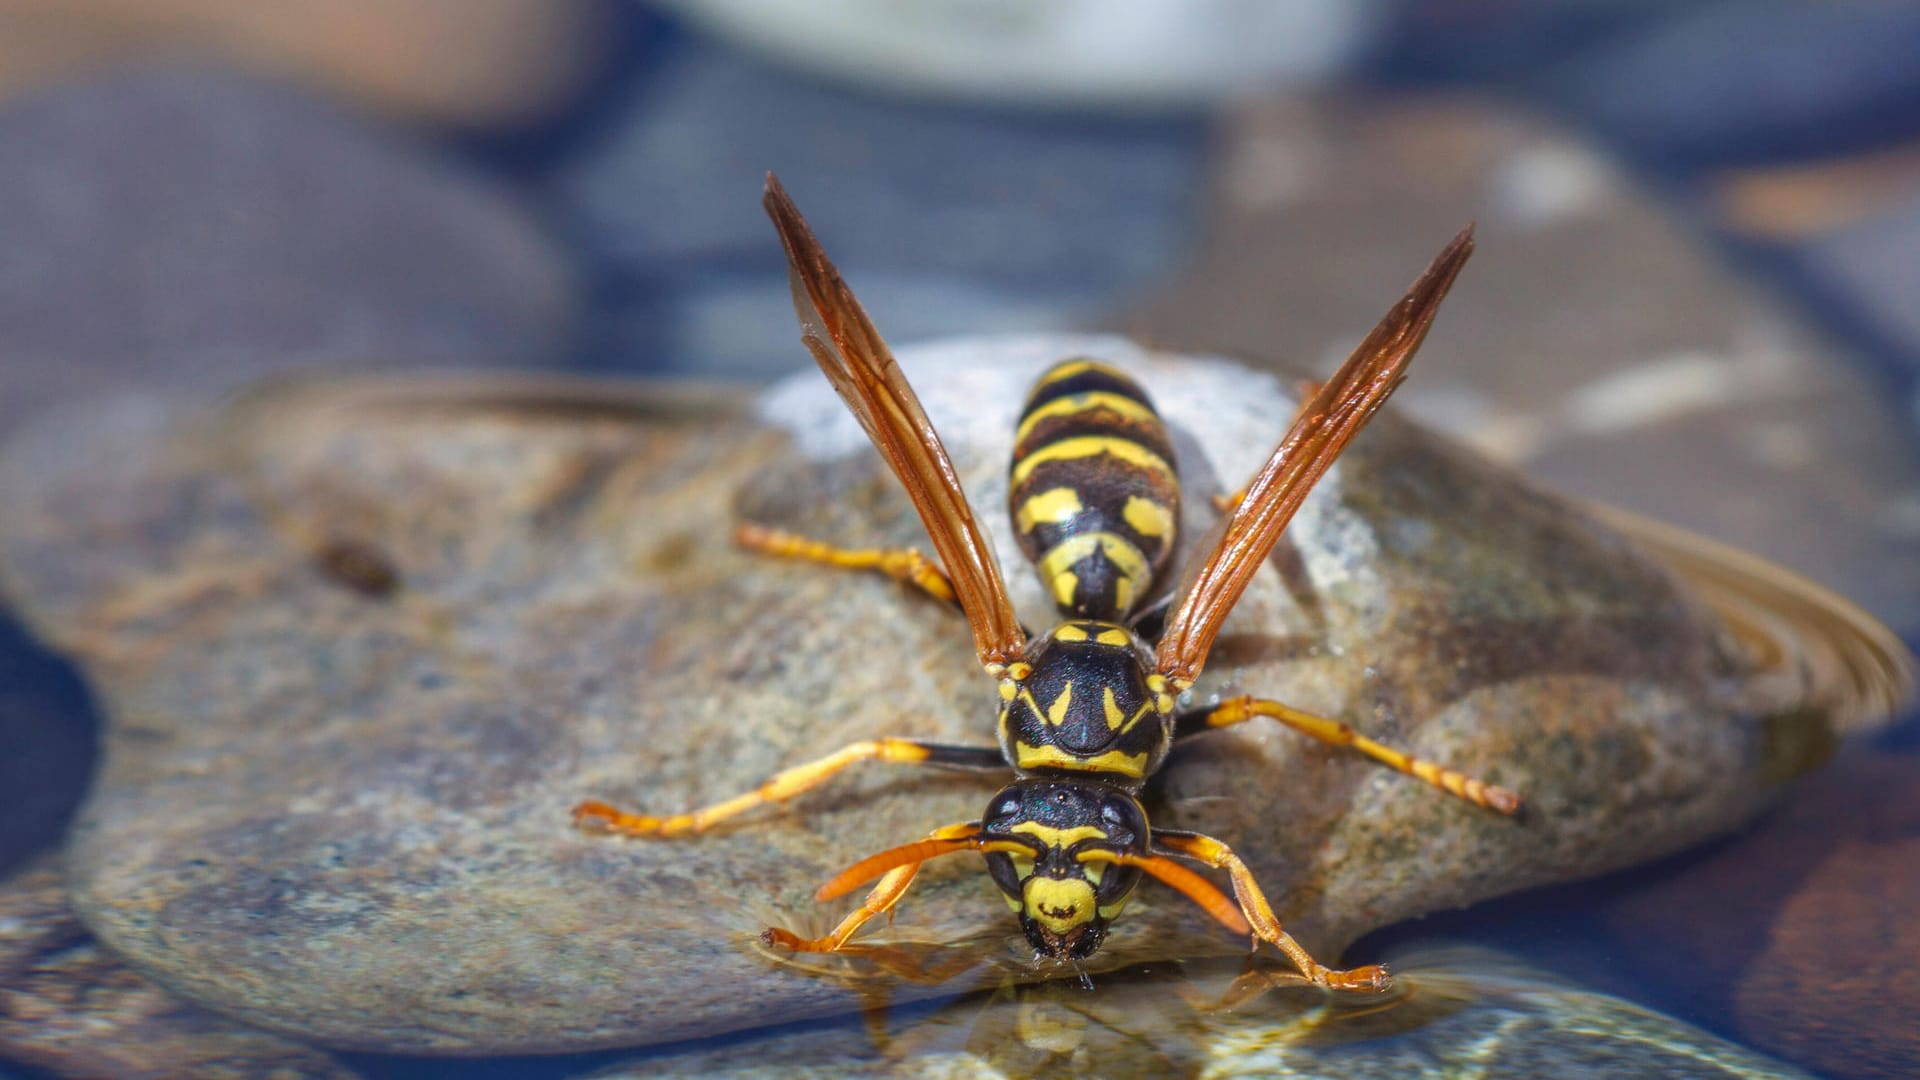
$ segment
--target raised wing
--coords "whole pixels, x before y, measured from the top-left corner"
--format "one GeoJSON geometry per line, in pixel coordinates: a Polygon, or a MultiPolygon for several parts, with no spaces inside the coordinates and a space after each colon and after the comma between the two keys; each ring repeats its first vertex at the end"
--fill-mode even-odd
{"type": "Polygon", "coordinates": [[[1817,709],[1832,729],[1843,734],[1889,722],[1916,700],[1916,660],[1898,636],[1867,612],[1837,594],[1763,558],[1674,526],[1600,504],[1587,502],[1586,509],[1610,527],[1631,537],[1663,564],[1718,615],[1760,671],[1780,676],[1790,706],[1817,709]]]}
{"type": "Polygon", "coordinates": [[[1473,249],[1471,224],[1448,244],[1400,301],[1395,304],[1339,370],[1302,409],[1269,460],[1248,487],[1244,498],[1213,533],[1219,538],[1204,559],[1190,563],[1174,599],[1156,653],[1156,668],[1178,689],[1189,685],[1199,675],[1219,628],[1315,483],[1403,379],[1408,363],[1424,339],[1441,302],[1473,249]]]}
{"type": "Polygon", "coordinates": [[[948,455],[893,356],[777,179],[769,172],[763,203],[779,233],[788,258],[792,293],[804,343],[906,489],[920,515],[972,629],[979,659],[996,677],[1021,654],[1027,641],[1011,605],[997,561],[967,502],[948,455]]]}

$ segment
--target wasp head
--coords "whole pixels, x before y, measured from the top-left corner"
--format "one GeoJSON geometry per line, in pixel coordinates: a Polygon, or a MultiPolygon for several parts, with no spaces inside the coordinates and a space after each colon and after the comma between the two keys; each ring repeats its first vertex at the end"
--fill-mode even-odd
{"type": "Polygon", "coordinates": [[[1024,934],[1039,953],[1057,959],[1079,960],[1092,954],[1105,939],[1111,919],[1119,913],[1140,878],[1140,870],[1101,856],[1145,854],[1150,836],[1146,816],[1136,800],[1122,790],[1097,783],[1050,780],[1021,780],[997,793],[983,820],[984,832],[1028,845],[1033,854],[990,852],[986,856],[989,873],[1019,917],[1024,934]]]}

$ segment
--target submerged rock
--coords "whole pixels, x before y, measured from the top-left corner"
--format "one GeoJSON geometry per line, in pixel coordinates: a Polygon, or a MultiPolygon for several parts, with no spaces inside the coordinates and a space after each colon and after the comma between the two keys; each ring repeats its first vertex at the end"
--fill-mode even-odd
{"type": "MultiPolygon", "coordinates": [[[[758,411],[612,384],[517,381],[365,382],[285,388],[200,414],[133,404],[44,423],[0,462],[0,578],[38,632],[81,662],[110,717],[107,766],[81,816],[70,853],[74,905],[105,943],[174,992],[253,1023],[339,1046],[450,1053],[557,1051],[660,1042],[848,1011],[877,991],[899,1000],[1043,976],[972,857],[933,864],[885,933],[915,965],[889,954],[790,960],[757,944],[766,924],[820,932],[853,903],[815,904],[814,886],[858,857],[979,813],[999,779],[866,767],[793,804],[697,841],[633,842],[573,832],[566,811],[584,797],[667,811],[732,795],[782,767],[885,732],[986,744],[995,699],[956,617],[884,580],[745,556],[725,541],[740,516],[851,544],[924,542],[907,501],[821,379],[811,374],[775,388],[758,411]]],[[[1458,447],[1386,415],[1323,480],[1225,630],[1199,694],[1253,691],[1344,719],[1401,747],[1523,792],[1528,816],[1510,821],[1290,732],[1252,724],[1208,737],[1169,768],[1154,820],[1219,835],[1247,857],[1293,932],[1330,963],[1361,932],[1424,912],[1615,868],[1697,842],[1748,818],[1788,777],[1818,763],[1865,690],[1804,659],[1813,645],[1891,663],[1843,622],[1811,626],[1812,644],[1774,637],[1762,622],[1727,629],[1639,547],[1458,447]]],[[[1152,355],[1120,339],[968,340],[908,351],[905,361],[1000,551],[1010,553],[1003,472],[1021,392],[1045,362],[1091,351],[1130,368],[1160,400],[1182,460],[1190,536],[1212,516],[1206,499],[1251,474],[1294,409],[1278,380],[1225,364],[1152,355]]],[[[1178,896],[1146,884],[1094,969],[1245,950],[1178,896]]],[[[1029,626],[1050,622],[1033,576],[1009,560],[1008,578],[1029,626]]]]}

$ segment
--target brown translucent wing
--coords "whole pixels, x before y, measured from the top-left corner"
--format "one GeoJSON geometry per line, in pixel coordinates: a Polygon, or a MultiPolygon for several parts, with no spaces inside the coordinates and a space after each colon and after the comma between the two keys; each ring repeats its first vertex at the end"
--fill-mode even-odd
{"type": "Polygon", "coordinates": [[[1471,224],[1449,243],[1400,301],[1395,304],[1339,370],[1308,402],[1232,513],[1213,531],[1218,541],[1190,566],[1171,606],[1155,655],[1158,671],[1182,688],[1199,675],[1219,628],[1315,483],[1404,378],[1407,364],[1424,339],[1442,301],[1473,248],[1471,224]]]}
{"type": "Polygon", "coordinates": [[[1745,650],[1758,673],[1781,676],[1792,705],[1819,710],[1834,731],[1844,733],[1888,722],[1913,703],[1916,691],[1915,659],[1898,637],[1874,617],[1841,596],[1760,557],[1674,526],[1591,502],[1585,507],[1603,522],[1635,540],[1716,613],[1745,650]]]}
{"type": "Polygon", "coordinates": [[[998,563],[968,504],[946,451],[888,348],[776,178],[769,173],[763,203],[779,233],[788,258],[793,298],[805,343],[826,375],[905,487],[926,528],[970,624],[981,661],[993,671],[1021,656],[1026,640],[1009,599],[998,563]]]}

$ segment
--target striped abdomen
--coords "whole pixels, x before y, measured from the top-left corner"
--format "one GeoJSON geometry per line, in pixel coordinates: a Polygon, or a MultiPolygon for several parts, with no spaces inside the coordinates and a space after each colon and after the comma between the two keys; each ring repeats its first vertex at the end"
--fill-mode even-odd
{"type": "Polygon", "coordinates": [[[1092,360],[1071,360],[1054,366],[1041,377],[1028,397],[1017,431],[1011,465],[1009,506],[1019,543],[1061,610],[1077,618],[1119,622],[1146,597],[1175,547],[1180,497],[1168,431],[1142,388],[1127,375],[1092,360]]]}

